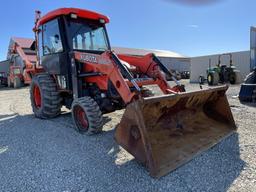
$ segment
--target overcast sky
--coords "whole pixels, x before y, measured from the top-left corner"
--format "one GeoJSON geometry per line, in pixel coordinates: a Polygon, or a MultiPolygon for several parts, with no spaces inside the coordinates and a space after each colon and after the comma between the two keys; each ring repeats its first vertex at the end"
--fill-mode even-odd
{"type": "MultiPolygon", "coordinates": [[[[144,48],[168,50],[180,53],[189,56],[194,56],[218,53],[232,51],[249,50],[249,30],[250,26],[256,24],[256,0],[215,0],[216,2],[203,5],[185,5],[176,0],[85,0],[10,0],[1,2],[0,11],[0,60],[5,59],[8,45],[10,37],[12,36],[33,38],[34,11],[38,9],[45,13],[51,10],[62,7],[75,7],[87,9],[99,12],[110,17],[110,22],[107,26],[112,46],[117,46],[135,48],[144,48]]],[[[182,0],[187,2],[190,0],[182,0]]]]}

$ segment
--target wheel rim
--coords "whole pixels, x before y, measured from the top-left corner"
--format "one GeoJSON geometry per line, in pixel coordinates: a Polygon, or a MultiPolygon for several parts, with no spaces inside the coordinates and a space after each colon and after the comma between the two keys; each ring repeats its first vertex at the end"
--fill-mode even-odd
{"type": "Polygon", "coordinates": [[[77,105],[77,106],[74,107],[73,110],[76,123],[78,126],[79,130],[83,131],[87,131],[89,126],[89,124],[88,120],[86,116],[86,113],[82,107],[77,105]]]}
{"type": "Polygon", "coordinates": [[[212,80],[212,79],[211,75],[208,75],[208,82],[211,82],[212,80]]]}
{"type": "Polygon", "coordinates": [[[40,86],[34,85],[33,92],[34,97],[34,101],[36,108],[40,108],[41,106],[41,95],[39,87],[40,86]]]}

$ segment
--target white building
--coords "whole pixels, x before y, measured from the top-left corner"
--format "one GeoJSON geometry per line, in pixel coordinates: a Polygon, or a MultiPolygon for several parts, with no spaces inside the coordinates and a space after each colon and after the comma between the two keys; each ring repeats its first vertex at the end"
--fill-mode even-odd
{"type": "Polygon", "coordinates": [[[170,51],[163,50],[143,49],[126,48],[120,47],[112,47],[112,51],[113,50],[118,54],[125,54],[138,56],[142,56],[150,53],[154,53],[167,68],[170,69],[176,70],[180,72],[185,71],[190,71],[190,58],[181,54],[170,51]]]}
{"type": "Polygon", "coordinates": [[[0,72],[9,73],[10,62],[7,60],[5,61],[0,61],[0,72]]]}
{"type": "MultiPolygon", "coordinates": [[[[218,62],[218,56],[220,55],[210,55],[206,56],[192,57],[191,60],[190,81],[192,83],[197,83],[199,79],[199,76],[202,75],[206,77],[206,71],[209,66],[209,60],[211,60],[211,66],[215,66],[218,62]]],[[[240,70],[242,78],[243,80],[250,71],[250,51],[242,51],[240,52],[232,52],[233,61],[233,65],[237,67],[238,70],[240,70]]],[[[221,59],[221,63],[224,64],[229,65],[229,56],[222,56],[221,59]]]]}

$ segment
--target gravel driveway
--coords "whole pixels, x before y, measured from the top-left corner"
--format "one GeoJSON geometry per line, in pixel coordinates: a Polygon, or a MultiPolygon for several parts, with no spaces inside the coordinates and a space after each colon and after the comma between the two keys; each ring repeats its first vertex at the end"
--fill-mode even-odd
{"type": "MultiPolygon", "coordinates": [[[[35,119],[31,111],[28,87],[16,90],[3,88],[0,91],[0,191],[22,191],[26,192],[33,191],[53,191],[60,192],[79,191],[84,192],[105,191],[125,191],[129,192],[150,191],[154,192],[179,191],[237,191],[256,192],[256,106],[242,105],[235,96],[239,91],[239,86],[232,86],[228,91],[228,97],[239,131],[214,147],[175,171],[158,180],[151,178],[145,168],[140,165],[126,152],[116,144],[113,138],[115,125],[120,121],[123,111],[112,113],[104,117],[106,123],[102,134],[90,137],[78,134],[73,128],[72,120],[69,111],[63,109],[63,113],[60,117],[50,120],[35,119]]],[[[198,89],[197,85],[188,85],[188,89],[198,89]]]]}

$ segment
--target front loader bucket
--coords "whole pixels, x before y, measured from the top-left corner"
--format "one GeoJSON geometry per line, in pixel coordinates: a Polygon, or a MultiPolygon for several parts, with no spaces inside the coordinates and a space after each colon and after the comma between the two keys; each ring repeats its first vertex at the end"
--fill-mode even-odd
{"type": "Polygon", "coordinates": [[[118,143],[135,157],[135,159],[144,164],[149,170],[151,176],[158,178],[177,168],[190,160],[196,155],[210,148],[235,131],[236,127],[225,93],[228,87],[224,86],[221,87],[208,89],[195,92],[179,93],[181,94],[155,97],[140,99],[128,105],[119,125],[116,130],[115,137],[118,143]]]}

